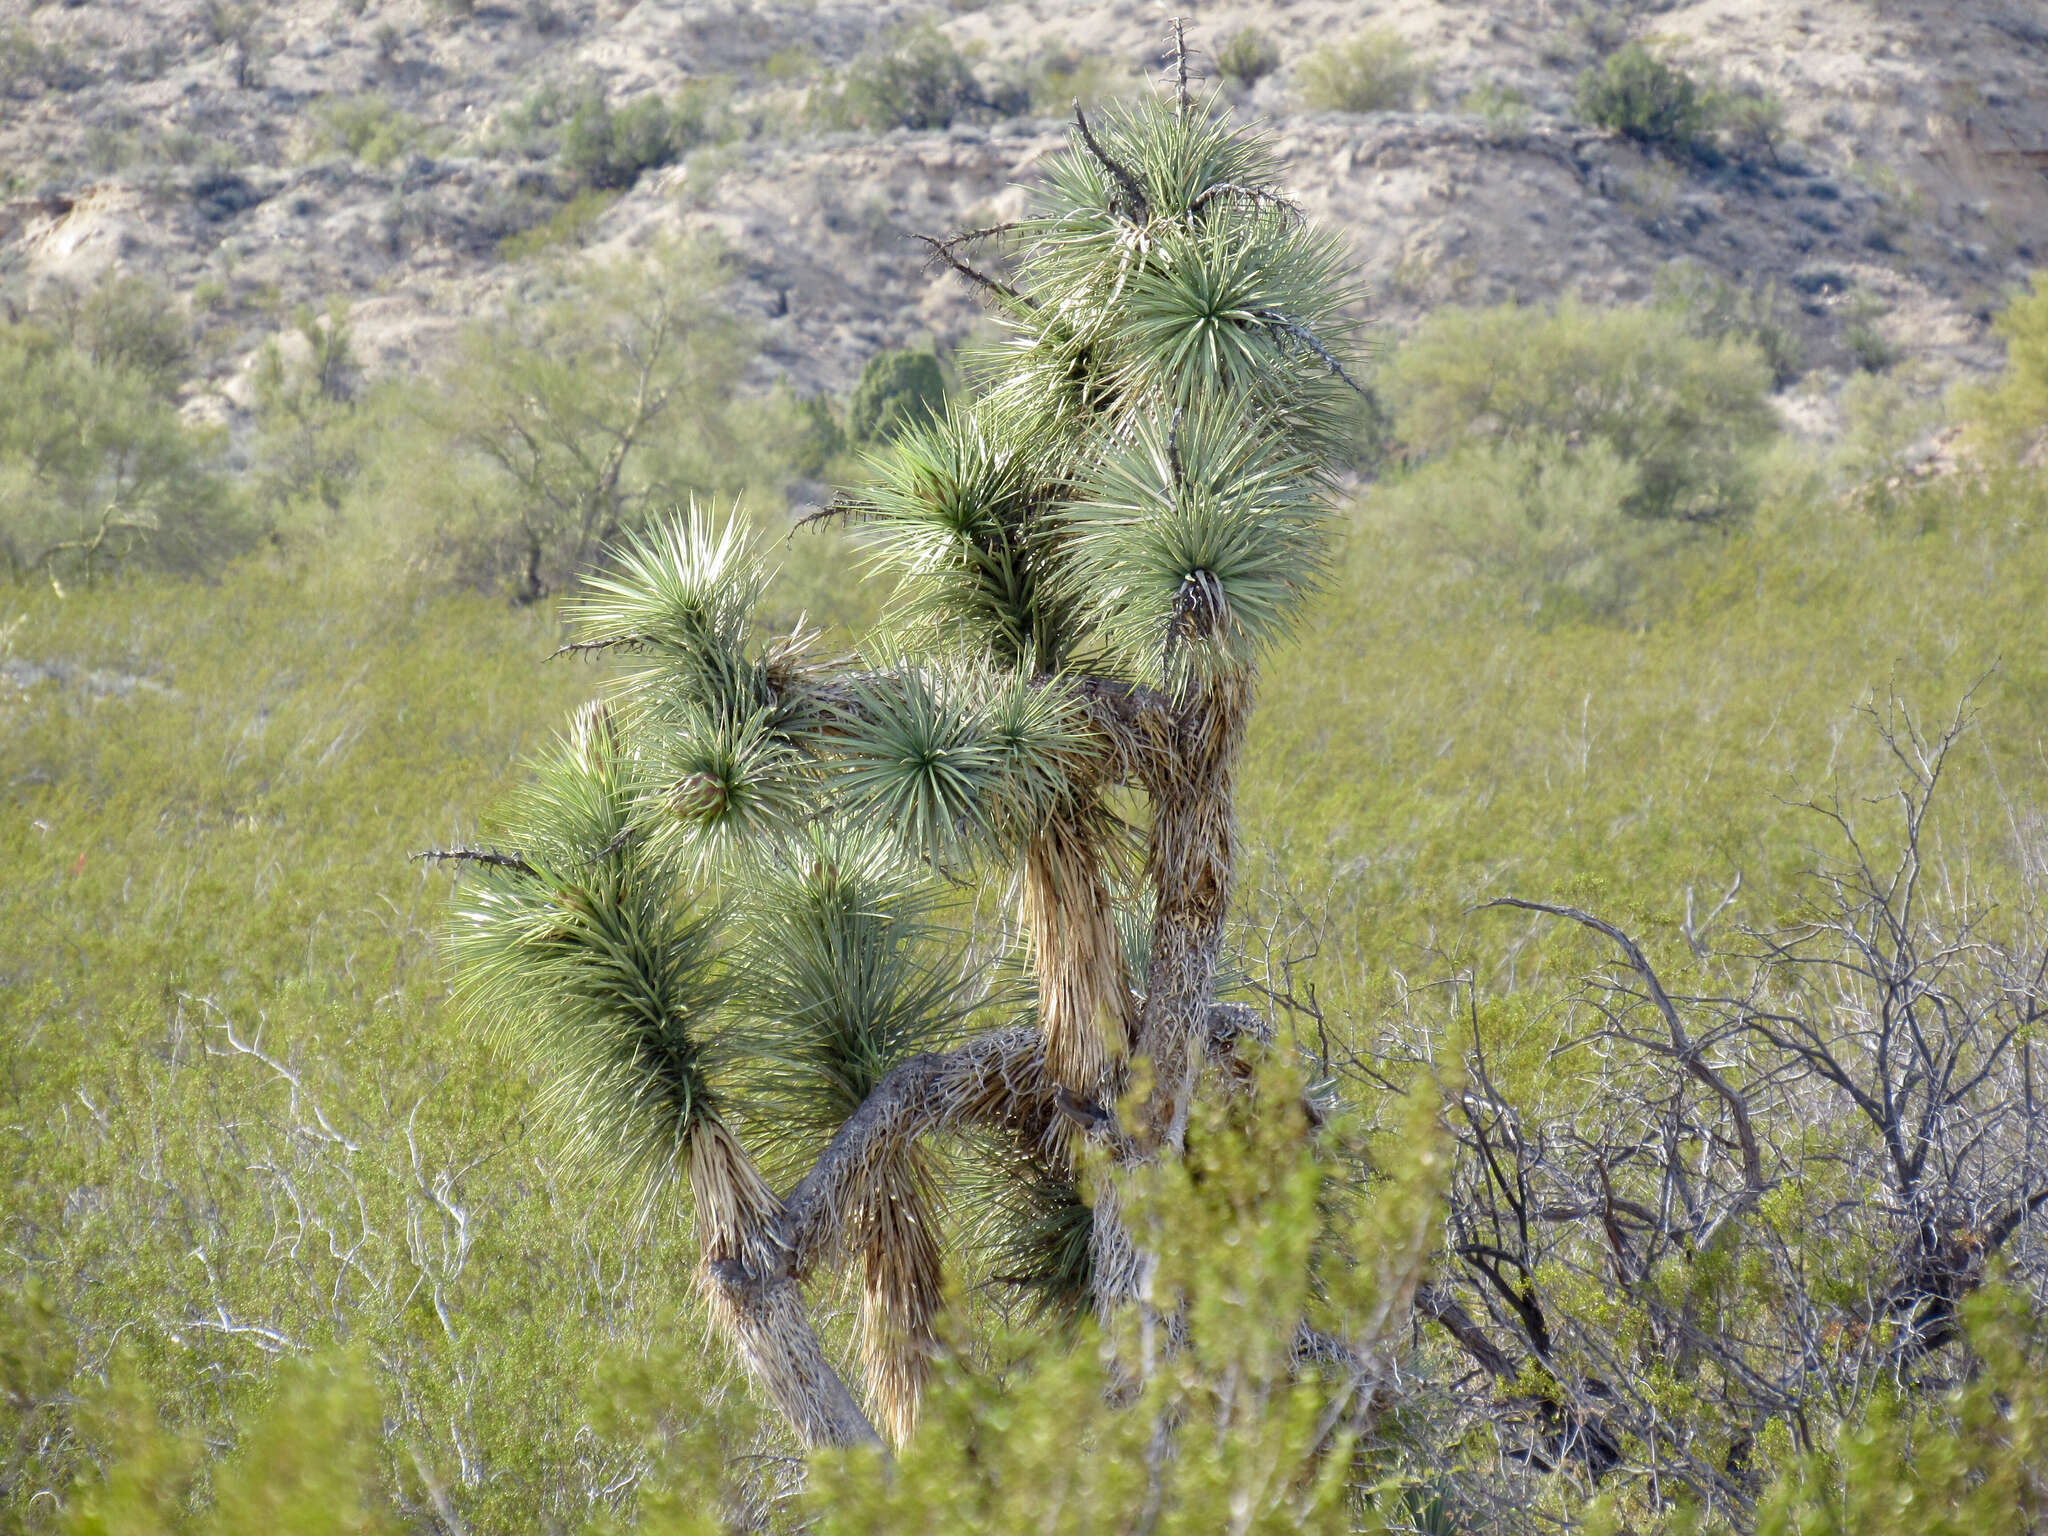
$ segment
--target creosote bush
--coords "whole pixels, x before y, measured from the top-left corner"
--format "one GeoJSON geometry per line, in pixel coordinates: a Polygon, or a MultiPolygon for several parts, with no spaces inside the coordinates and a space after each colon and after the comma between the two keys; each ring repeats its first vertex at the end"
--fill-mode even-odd
{"type": "Polygon", "coordinates": [[[907,429],[925,424],[945,409],[946,382],[936,357],[928,351],[905,350],[879,352],[868,360],[849,400],[847,433],[855,443],[876,443],[892,439],[907,429]]]}
{"type": "Polygon", "coordinates": [[[1429,86],[1432,72],[1426,62],[1417,59],[1401,36],[1390,28],[1371,29],[1346,42],[1327,44],[1307,56],[1295,71],[1296,88],[1304,105],[1311,110],[1357,112],[1410,111],[1429,86]]]}
{"type": "Polygon", "coordinates": [[[1640,43],[1630,42],[1581,76],[1577,88],[1578,109],[1585,120],[1644,145],[1682,153],[1692,153],[1708,146],[1711,122],[1708,103],[1698,84],[1685,71],[1658,58],[1640,43]]]}

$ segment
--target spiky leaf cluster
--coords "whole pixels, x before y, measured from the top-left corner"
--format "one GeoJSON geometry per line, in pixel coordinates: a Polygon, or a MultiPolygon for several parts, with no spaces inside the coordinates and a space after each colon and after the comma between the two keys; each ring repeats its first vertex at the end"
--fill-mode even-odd
{"type": "Polygon", "coordinates": [[[451,942],[463,1003],[497,1042],[540,1067],[545,1105],[563,1123],[579,1153],[607,1165],[649,1205],[685,1172],[691,1142],[719,1112],[724,1098],[715,1083],[717,1039],[713,1023],[727,988],[714,963],[716,915],[667,880],[653,877],[632,841],[637,786],[608,711],[590,707],[571,735],[540,763],[509,820],[522,836],[520,863],[480,869],[459,895],[451,942]]]}
{"type": "Polygon", "coordinates": [[[1031,215],[1013,230],[1014,278],[997,290],[1005,341],[977,363],[985,391],[878,462],[879,485],[863,501],[878,560],[901,577],[905,616],[1003,664],[1022,660],[1042,671],[1076,666],[1172,680],[1241,667],[1279,638],[1322,572],[1328,466],[1355,418],[1346,368],[1355,299],[1337,242],[1309,226],[1277,190],[1270,145],[1200,108],[1140,103],[1079,121],[1067,150],[1051,159],[1031,215]]]}
{"type": "Polygon", "coordinates": [[[862,1104],[893,1065],[945,1042],[983,1001],[980,989],[964,987],[957,952],[941,916],[948,895],[936,879],[906,863],[894,839],[874,826],[822,825],[807,831],[780,866],[763,869],[736,901],[734,1007],[746,1021],[753,1112],[810,1152],[862,1104]]]}

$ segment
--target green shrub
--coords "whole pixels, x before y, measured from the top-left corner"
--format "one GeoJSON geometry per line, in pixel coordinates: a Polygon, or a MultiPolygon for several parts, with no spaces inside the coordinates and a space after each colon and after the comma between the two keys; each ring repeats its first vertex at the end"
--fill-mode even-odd
{"type": "Polygon", "coordinates": [[[1879,322],[1887,312],[1883,302],[1867,297],[1848,306],[1843,334],[1843,343],[1855,365],[1865,373],[1883,373],[1898,363],[1903,355],[1902,349],[1882,331],[1879,322]]]}
{"type": "Polygon", "coordinates": [[[1277,70],[1282,62],[1278,46],[1260,29],[1249,25],[1240,28],[1228,38],[1217,52],[1215,60],[1219,73],[1234,86],[1247,87],[1277,70]]]}
{"type": "Polygon", "coordinates": [[[597,88],[574,97],[550,89],[534,94],[506,120],[505,129],[522,143],[544,145],[558,127],[562,163],[587,189],[620,190],[630,187],[644,171],[671,164],[692,147],[723,138],[730,130],[725,118],[729,82],[717,77],[688,82],[672,102],[650,94],[614,111],[597,88]]]}
{"type": "Polygon", "coordinates": [[[1356,112],[1409,111],[1429,85],[1432,72],[1426,63],[1418,61],[1400,35],[1387,27],[1368,30],[1347,43],[1326,45],[1309,56],[1296,70],[1296,86],[1304,105],[1311,110],[1356,112]]]}
{"type": "Polygon", "coordinates": [[[564,166],[588,187],[609,190],[630,188],[642,172],[671,163],[681,152],[684,139],[666,104],[658,96],[647,96],[614,111],[600,94],[584,101],[570,117],[563,136],[562,159],[564,166]]]}
{"type": "Polygon", "coordinates": [[[126,370],[145,380],[157,395],[170,400],[188,375],[192,364],[191,326],[167,291],[146,277],[108,273],[79,303],[74,328],[75,340],[95,366],[126,370]]]}
{"type": "Polygon", "coordinates": [[[928,418],[943,408],[946,392],[944,377],[935,356],[930,352],[908,350],[879,352],[867,361],[849,401],[847,433],[854,443],[869,444],[889,440],[906,427],[928,418]]]}
{"type": "Polygon", "coordinates": [[[1715,95],[1710,104],[1710,114],[1725,136],[1729,147],[1736,155],[1767,158],[1774,166],[1779,164],[1778,146],[1784,141],[1787,123],[1785,103],[1779,95],[1761,86],[1746,83],[1715,95]]]}
{"type": "Polygon", "coordinates": [[[163,393],[162,382],[113,357],[99,361],[35,318],[0,326],[0,376],[9,380],[10,406],[0,413],[0,569],[16,578],[46,572],[54,581],[91,580],[124,565],[141,563],[187,572],[213,570],[253,535],[235,498],[216,471],[219,437],[187,428],[163,393]]]}
{"type": "Polygon", "coordinates": [[[1129,85],[1130,80],[1100,54],[1063,46],[1033,54],[1010,67],[985,102],[973,102],[1003,113],[1063,117],[1070,113],[1075,101],[1091,112],[1129,85]]]}
{"type": "Polygon", "coordinates": [[[826,126],[879,132],[898,127],[920,130],[943,128],[966,111],[987,105],[967,63],[946,35],[930,25],[896,32],[852,61],[814,100],[814,111],[826,126]]]}
{"type": "Polygon", "coordinates": [[[1711,341],[1729,337],[1755,343],[1770,364],[1775,386],[1781,389],[1793,383],[1803,370],[1804,348],[1792,316],[1792,307],[1772,277],[1757,286],[1744,286],[1716,274],[1704,264],[1687,258],[1668,263],[1655,277],[1655,304],[1680,316],[1691,334],[1711,341]]]}
{"type": "Polygon", "coordinates": [[[1980,444],[2002,453],[2026,451],[2048,434],[2048,272],[2034,273],[2030,288],[2015,295],[1993,323],[1993,329],[2007,344],[2006,368],[1993,386],[1963,392],[1959,398],[1960,412],[1973,423],[1973,435],[1980,444]]]}
{"type": "Polygon", "coordinates": [[[499,259],[511,262],[526,260],[557,248],[578,244],[618,198],[615,192],[587,189],[580,192],[540,223],[503,238],[498,245],[499,259]]]}
{"type": "Polygon", "coordinates": [[[263,348],[256,373],[259,428],[252,455],[251,476],[260,501],[277,513],[296,507],[316,508],[325,514],[338,513],[359,466],[360,449],[352,422],[361,373],[353,352],[346,301],[334,299],[322,315],[302,305],[293,318],[300,346],[289,361],[274,340],[263,348]]]}
{"type": "Polygon", "coordinates": [[[1586,121],[1647,146],[1690,152],[1704,147],[1711,122],[1706,101],[1696,82],[1683,71],[1657,58],[1639,43],[1631,42],[1579,77],[1577,93],[1578,110],[1586,121]]]}
{"type": "Polygon", "coordinates": [[[1481,116],[1490,137],[1497,142],[1515,139],[1527,132],[1532,113],[1527,98],[1516,88],[1490,80],[1468,92],[1461,104],[1462,110],[1481,116]]]}
{"type": "Polygon", "coordinates": [[[1556,436],[1474,444],[1382,485],[1373,497],[1374,517],[1427,530],[1439,556],[1470,573],[1514,584],[1523,610],[1548,622],[1588,617],[1610,619],[1623,616],[1640,580],[1644,525],[1627,518],[1622,508],[1640,489],[1640,473],[1603,441],[1578,449],[1556,436]]]}
{"type": "Polygon", "coordinates": [[[85,162],[100,175],[113,175],[135,157],[135,143],[130,135],[111,125],[102,123],[88,127],[84,140],[85,162]]]}
{"type": "Polygon", "coordinates": [[[1475,441],[1603,443],[1638,477],[1620,506],[1632,516],[1708,521],[1753,508],[1758,490],[1754,453],[1776,432],[1769,365],[1755,344],[1730,336],[1709,340],[1690,334],[1682,317],[1654,307],[1597,311],[1566,302],[1553,312],[1523,307],[1438,311],[1401,350],[1394,361],[1389,384],[1400,438],[1414,450],[1445,456],[1475,441]]]}
{"type": "Polygon", "coordinates": [[[791,451],[791,466],[797,472],[815,480],[829,473],[834,462],[850,446],[847,431],[841,424],[829,398],[821,392],[793,400],[789,405],[798,431],[791,451]]]}
{"type": "Polygon", "coordinates": [[[1787,1469],[1764,1494],[1756,1526],[1759,1536],[2032,1536],[2048,1518],[2048,1364],[2041,1323],[2024,1290],[1994,1285],[1968,1298],[1962,1307],[1973,1357],[1947,1390],[1914,1397],[1881,1392],[1822,1445],[1795,1459],[1785,1432],[1787,1469]]]}
{"type": "Polygon", "coordinates": [[[386,166],[420,146],[427,137],[426,127],[418,120],[393,106],[381,93],[373,92],[353,97],[330,96],[313,105],[310,118],[310,144],[316,153],[343,153],[376,167],[386,166]]]}

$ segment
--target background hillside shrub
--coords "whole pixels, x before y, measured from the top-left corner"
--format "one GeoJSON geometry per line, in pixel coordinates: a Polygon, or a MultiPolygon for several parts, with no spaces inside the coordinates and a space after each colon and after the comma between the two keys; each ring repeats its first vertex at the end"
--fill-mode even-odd
{"type": "MultiPolygon", "coordinates": [[[[18,579],[39,572],[61,583],[103,576],[124,565],[144,564],[187,573],[207,572],[246,546],[256,532],[220,470],[221,434],[192,429],[181,420],[165,389],[162,348],[142,335],[141,366],[133,366],[113,335],[98,336],[99,355],[68,340],[55,317],[33,316],[0,326],[0,377],[8,380],[9,406],[0,412],[0,569],[18,579]]],[[[108,314],[119,314],[134,290],[113,289],[108,314]]]]}
{"type": "Polygon", "coordinates": [[[1260,28],[1247,25],[1238,29],[1225,40],[1215,55],[1216,68],[1223,78],[1240,88],[1250,86],[1278,69],[1282,60],[1278,47],[1260,28]]]}
{"type": "Polygon", "coordinates": [[[587,98],[572,114],[563,133],[562,161],[565,167],[589,187],[600,189],[630,188],[642,172],[671,163],[685,148],[685,131],[660,96],[648,95],[614,111],[600,93],[587,98]]]}
{"type": "Polygon", "coordinates": [[[1515,444],[1556,441],[1574,448],[1602,442],[1636,478],[1620,505],[1631,517],[1709,522],[1739,515],[1754,507],[1758,486],[1754,453],[1776,433],[1771,367],[1756,344],[1731,334],[1711,339],[1691,334],[1682,315],[1654,308],[1589,309],[1568,301],[1553,310],[1513,306],[1438,311],[1401,350],[1390,369],[1389,388],[1399,436],[1410,449],[1442,456],[1479,440],[1515,444]]]}
{"type": "Polygon", "coordinates": [[[1056,47],[1040,50],[1002,66],[987,94],[986,105],[995,113],[1015,115],[1032,114],[1049,117],[1067,117],[1077,99],[1090,112],[1131,85],[1131,77],[1100,54],[1076,47],[1056,47]]]}
{"type": "Polygon", "coordinates": [[[849,400],[847,433],[855,443],[877,443],[891,438],[903,429],[936,414],[944,405],[946,391],[943,373],[934,354],[922,350],[880,352],[868,360],[849,400]]]}
{"type": "Polygon", "coordinates": [[[1698,84],[1683,70],[1659,59],[1639,42],[1630,42],[1579,77],[1576,99],[1581,116],[1591,124],[1611,130],[1642,145],[1677,151],[1694,151],[1706,146],[1711,124],[1707,101],[1698,84]]]}
{"type": "Polygon", "coordinates": [[[1710,103],[1710,116],[1723,134],[1728,148],[1739,156],[1766,158],[1774,166],[1780,165],[1779,148],[1787,133],[1787,114],[1784,100],[1777,93],[1755,83],[1746,82],[1715,94],[1710,103]]]}
{"type": "Polygon", "coordinates": [[[921,131],[946,127],[964,112],[987,105],[966,59],[943,32],[930,25],[895,31],[859,54],[837,77],[813,94],[813,111],[826,126],[880,132],[899,127],[921,131]]]}
{"type": "Polygon", "coordinates": [[[1296,70],[1296,88],[1305,107],[1318,111],[1370,112],[1411,110],[1431,80],[1430,66],[1417,59],[1401,36],[1390,28],[1374,28],[1344,43],[1327,44],[1305,58],[1296,70]]]}
{"type": "Polygon", "coordinates": [[[386,166],[424,144],[428,136],[426,128],[418,119],[392,105],[381,93],[371,92],[356,96],[329,96],[314,104],[308,119],[309,140],[315,153],[342,153],[376,167],[386,166]]]}

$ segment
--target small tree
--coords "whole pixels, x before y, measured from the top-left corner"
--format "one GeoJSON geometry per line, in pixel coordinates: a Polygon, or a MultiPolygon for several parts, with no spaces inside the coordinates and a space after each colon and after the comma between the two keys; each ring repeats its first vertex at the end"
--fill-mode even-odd
{"type": "Polygon", "coordinates": [[[445,384],[418,397],[431,448],[415,445],[398,459],[393,489],[426,506],[473,575],[510,578],[521,601],[535,601],[561,588],[612,542],[642,526],[651,507],[726,484],[719,475],[745,454],[729,401],[733,382],[752,354],[745,331],[719,300],[725,280],[715,251],[677,244],[596,271],[548,306],[520,307],[471,331],[445,384]]]}
{"type": "Polygon", "coordinates": [[[1659,59],[1639,43],[1631,42],[1609,57],[1604,64],[1587,70],[1578,82],[1578,106],[1586,120],[1646,146],[1689,152],[1703,146],[1709,126],[1709,107],[1695,81],[1683,71],[1659,59]]]}
{"type": "Polygon", "coordinates": [[[88,323],[83,346],[71,344],[37,317],[0,326],[0,373],[11,381],[8,408],[0,412],[0,570],[17,579],[34,573],[57,582],[94,579],[124,564],[139,563],[188,572],[207,570],[246,546],[254,532],[217,469],[218,435],[189,428],[163,394],[165,373],[145,370],[160,354],[127,354],[88,323]]]}
{"type": "Polygon", "coordinates": [[[1215,996],[1237,862],[1232,793],[1260,657],[1284,635],[1323,568],[1329,535],[1328,468],[1353,416],[1341,362],[1351,293],[1339,250],[1275,192],[1271,152],[1182,96],[1078,121],[1022,224],[930,242],[936,255],[990,297],[1006,334],[971,399],[904,433],[851,506],[899,594],[883,632],[856,659],[824,656],[807,632],[755,633],[766,572],[741,526],[694,510],[625,543],[570,607],[587,647],[639,659],[609,699],[585,709],[506,820],[507,850],[450,849],[476,869],[459,898],[453,945],[468,1006],[507,1046],[532,1055],[579,1144],[636,1182],[650,1210],[690,1189],[712,1318],[808,1444],[907,1437],[936,1338],[949,1248],[1001,1284],[1074,1308],[1116,1309],[1147,1295],[1155,1264],[1118,1217],[1129,1172],[1180,1155],[1203,1070],[1257,1033],[1251,1011],[1215,996]],[[806,1316],[803,1285],[841,1264],[859,1273],[863,1413],[806,1316]],[[958,1234],[941,1228],[940,1169],[975,1155],[999,1191],[958,1234]],[[976,894],[990,878],[1010,884],[1015,926],[988,928],[976,894]],[[970,264],[972,243],[1002,239],[1016,251],[1010,282],[970,264]]]}
{"type": "Polygon", "coordinates": [[[868,360],[848,404],[848,432],[855,442],[876,442],[892,439],[905,429],[927,422],[943,410],[946,392],[944,377],[935,356],[928,352],[905,350],[880,352],[868,360]]]}

